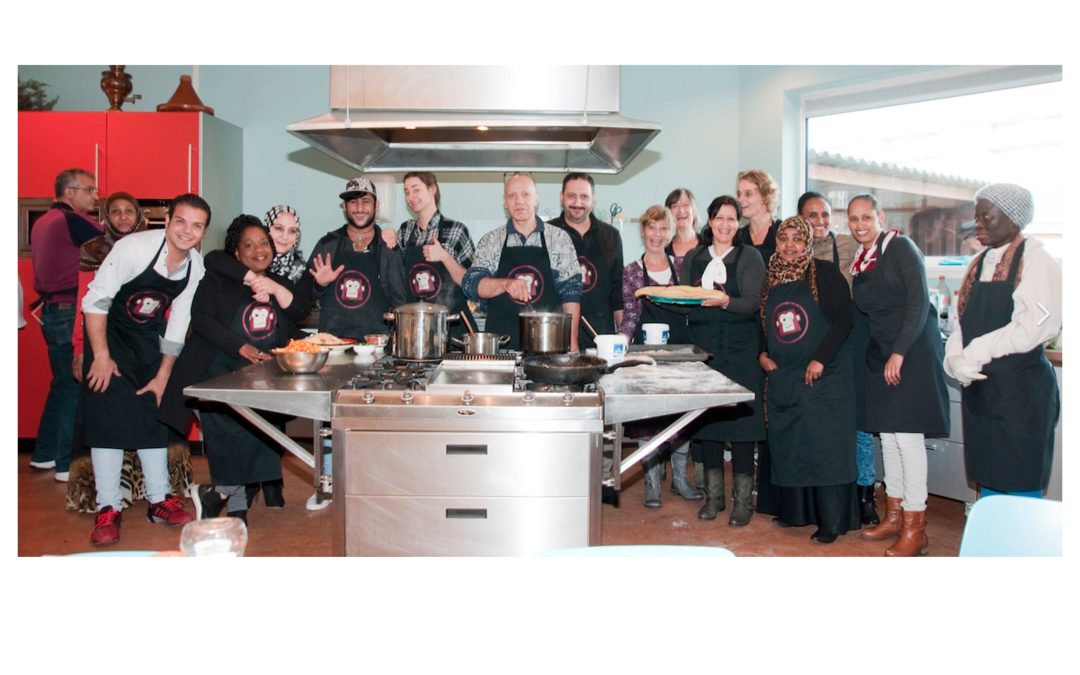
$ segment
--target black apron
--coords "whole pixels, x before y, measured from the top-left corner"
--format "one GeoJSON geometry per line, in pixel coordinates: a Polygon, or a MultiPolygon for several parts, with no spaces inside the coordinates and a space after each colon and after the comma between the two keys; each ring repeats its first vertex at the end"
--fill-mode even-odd
{"type": "MultiPolygon", "coordinates": [[[[507,226],[507,231],[500,257],[500,264],[494,276],[499,279],[508,278],[528,279],[531,294],[531,302],[537,312],[563,312],[556,289],[544,232],[540,232],[541,246],[507,246],[512,225],[507,226]]],[[[520,313],[527,311],[526,305],[514,299],[505,293],[488,300],[485,332],[509,335],[510,339],[505,348],[509,350],[520,350],[520,325],[518,317],[520,313]]]]}
{"type": "Polygon", "coordinates": [[[187,272],[182,280],[170,280],[158,274],[153,268],[164,246],[164,241],[143,272],[123,285],[114,297],[108,313],[106,335],[109,352],[121,375],[112,377],[105,392],[90,391],[87,375],[94,358],[92,345],[89,339],[84,340],[85,352],[83,371],[83,414],[84,444],[91,447],[133,449],[167,447],[169,440],[168,427],[157,420],[158,406],[154,393],[149,391],[138,396],[134,394],[156,376],[162,359],[159,340],[163,335],[167,324],[165,315],[173,300],[186,288],[191,272],[189,259],[187,272]]]}
{"type": "MultiPolygon", "coordinates": [[[[693,307],[688,317],[688,336],[691,342],[712,353],[707,365],[754,393],[755,397],[752,401],[708,409],[695,422],[692,438],[722,442],[747,442],[764,440],[766,436],[762,414],[763,372],[758,361],[759,343],[758,313],[743,315],[732,313],[717,307],[693,307]]],[[[722,289],[733,298],[741,296],[737,278],[738,262],[744,247],[735,247],[734,259],[726,263],[727,281],[722,289]]],[[[689,284],[699,285],[705,268],[712,259],[708,248],[703,248],[691,263],[689,284]]]]}
{"type": "MultiPolygon", "coordinates": [[[[275,443],[268,443],[265,434],[224,404],[199,402],[200,416],[212,484],[228,486],[276,480],[281,478],[281,452],[275,443]]],[[[248,296],[239,304],[229,328],[255,348],[267,352],[280,344],[279,336],[280,324],[276,309],[272,304],[255,302],[248,289],[248,296]]],[[[214,355],[204,375],[205,381],[237,370],[251,364],[246,358],[231,356],[219,350],[214,355]]]]}
{"type": "MultiPolygon", "coordinates": [[[[600,334],[615,334],[614,316],[610,304],[611,274],[599,243],[599,235],[593,231],[592,236],[582,237],[581,248],[575,243],[582,279],[581,316],[589,321],[590,325],[600,334]]],[[[584,350],[596,346],[591,332],[580,321],[579,328],[579,348],[584,350]]]]}
{"type": "MultiPolygon", "coordinates": [[[[671,305],[662,305],[641,297],[642,310],[638,324],[632,337],[632,342],[636,344],[644,344],[643,325],[647,323],[658,323],[669,324],[669,335],[668,344],[687,344],[689,340],[687,329],[687,316],[685,312],[681,313],[670,307],[676,307],[671,305]]],[[[678,285],[679,281],[677,271],[673,262],[673,255],[666,256],[671,272],[671,276],[668,285],[678,285]]],[[[640,261],[644,276],[644,286],[650,286],[654,285],[645,266],[644,253],[640,261]]]]}
{"type": "MultiPolygon", "coordinates": [[[[976,380],[962,390],[962,407],[967,477],[979,484],[1001,492],[1025,492],[1045,489],[1049,482],[1053,459],[1055,426],[1060,412],[1060,397],[1054,372],[1041,346],[1026,353],[1012,354],[994,359],[981,368],[986,380],[976,380]]],[[[1016,275],[1026,245],[1022,242],[1015,253],[1006,281],[979,282],[985,255],[979,258],[976,274],[960,323],[965,348],[974,339],[1010,324],[1014,307],[1013,295],[1016,275]]]]}
{"type": "Polygon", "coordinates": [[[382,287],[379,274],[380,268],[381,247],[378,231],[365,252],[356,252],[347,236],[343,246],[336,250],[331,264],[333,268],[344,265],[344,271],[330,286],[322,297],[319,325],[319,330],[339,337],[363,341],[365,335],[388,333],[388,327],[382,315],[389,310],[389,300],[382,287]]]}
{"type": "Polygon", "coordinates": [[[409,302],[428,302],[442,305],[448,308],[451,313],[459,313],[465,320],[449,324],[449,336],[459,338],[469,332],[465,325],[465,321],[475,328],[476,324],[461,287],[454,282],[446,266],[441,262],[430,262],[424,259],[422,244],[405,248],[403,253],[409,302]]]}
{"type": "Polygon", "coordinates": [[[876,241],[878,262],[874,268],[860,273],[854,278],[852,294],[858,308],[867,315],[869,336],[865,362],[864,403],[864,432],[921,433],[928,436],[947,436],[950,430],[947,392],[943,368],[943,347],[936,313],[926,297],[926,319],[922,330],[904,357],[900,382],[897,386],[887,385],[883,374],[886,363],[891,355],[895,337],[903,327],[906,292],[902,286],[891,284],[880,267],[882,263],[881,243],[884,237],[884,232],[876,241]]]}
{"type": "Polygon", "coordinates": [[[813,296],[808,283],[804,280],[772,287],[765,310],[769,357],[780,367],[766,374],[768,382],[765,397],[772,483],[787,487],[809,487],[852,483],[857,479],[853,379],[852,364],[846,343],[825,368],[812,387],[805,384],[806,368],[831,325],[813,296]]]}

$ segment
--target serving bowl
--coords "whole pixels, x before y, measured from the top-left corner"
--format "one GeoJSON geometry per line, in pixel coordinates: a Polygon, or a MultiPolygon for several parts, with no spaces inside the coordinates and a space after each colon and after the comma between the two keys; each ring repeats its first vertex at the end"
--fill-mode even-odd
{"type": "Polygon", "coordinates": [[[285,372],[297,374],[307,374],[316,372],[324,365],[329,354],[326,350],[317,353],[299,352],[278,352],[274,354],[278,367],[285,372]]]}
{"type": "Polygon", "coordinates": [[[372,355],[378,347],[373,344],[357,344],[353,346],[353,350],[360,355],[372,355]]]}

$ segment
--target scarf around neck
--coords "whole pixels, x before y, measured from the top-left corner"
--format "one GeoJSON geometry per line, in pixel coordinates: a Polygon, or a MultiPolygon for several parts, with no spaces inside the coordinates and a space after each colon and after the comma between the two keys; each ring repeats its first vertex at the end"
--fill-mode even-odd
{"type": "Polygon", "coordinates": [[[79,265],[81,271],[96,271],[117,241],[125,236],[147,229],[148,223],[137,200],[126,193],[114,193],[106,202],[105,214],[102,223],[104,230],[103,234],[86,241],[80,248],[80,258],[79,265]],[[138,219],[128,232],[120,232],[108,217],[108,206],[119,198],[132,204],[138,213],[138,219]]]}
{"type": "MultiPolygon", "coordinates": [[[[1014,239],[1010,242],[1000,260],[996,263],[992,280],[995,282],[1007,280],[1010,268],[1017,250],[1024,239],[1022,234],[1018,232],[1014,239]]],[[[959,298],[957,308],[958,316],[962,316],[966,308],[972,288],[977,279],[980,257],[971,262],[965,275],[959,293],[959,298]]],[[[1023,269],[1023,259],[1021,259],[1014,282],[1014,289],[1020,283],[1023,269]]],[[[985,257],[987,251],[983,251],[980,256],[985,257]]]]}

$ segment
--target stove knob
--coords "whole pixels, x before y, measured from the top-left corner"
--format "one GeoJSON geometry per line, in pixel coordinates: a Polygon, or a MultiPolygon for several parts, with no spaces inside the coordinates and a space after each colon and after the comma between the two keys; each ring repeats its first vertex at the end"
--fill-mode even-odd
{"type": "Polygon", "coordinates": [[[461,399],[463,404],[468,405],[473,402],[474,398],[470,391],[466,390],[463,395],[461,399]]]}
{"type": "Polygon", "coordinates": [[[574,397],[573,393],[569,392],[565,392],[562,398],[562,402],[564,406],[572,406],[574,402],[574,397]]]}
{"type": "Polygon", "coordinates": [[[413,401],[413,395],[409,390],[405,390],[401,397],[402,402],[407,405],[411,405],[413,401]]]}
{"type": "Polygon", "coordinates": [[[523,400],[524,405],[530,405],[534,403],[536,397],[534,393],[530,391],[525,393],[523,400]]]}
{"type": "Polygon", "coordinates": [[[362,398],[364,402],[369,404],[374,402],[375,395],[369,389],[363,393],[362,398]]]}

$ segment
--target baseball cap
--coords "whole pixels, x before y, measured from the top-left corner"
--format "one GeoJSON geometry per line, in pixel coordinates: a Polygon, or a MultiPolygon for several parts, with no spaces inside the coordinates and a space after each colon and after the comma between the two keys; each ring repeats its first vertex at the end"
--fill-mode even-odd
{"type": "Polygon", "coordinates": [[[364,193],[370,194],[376,199],[378,198],[374,184],[367,178],[360,176],[349,181],[345,191],[338,196],[344,201],[356,198],[364,193]]]}

